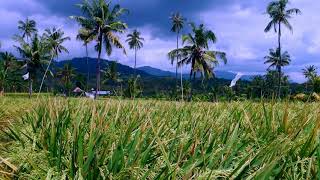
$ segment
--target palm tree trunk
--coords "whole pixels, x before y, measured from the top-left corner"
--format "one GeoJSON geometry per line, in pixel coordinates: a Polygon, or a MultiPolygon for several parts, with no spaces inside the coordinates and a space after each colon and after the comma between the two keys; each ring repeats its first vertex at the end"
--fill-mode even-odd
{"type": "Polygon", "coordinates": [[[182,69],[182,65],[180,69],[181,71],[180,70],[181,75],[180,73],[180,79],[181,93],[181,100],[184,101],[184,94],[183,81],[183,77],[182,73],[183,75],[182,69]]]}
{"type": "Polygon", "coordinates": [[[135,58],[134,71],[134,76],[136,76],[136,66],[137,54],[137,50],[138,49],[134,48],[135,52],[135,58]]]}
{"type": "Polygon", "coordinates": [[[191,86],[191,92],[190,101],[192,101],[193,93],[193,87],[195,86],[196,82],[196,71],[193,71],[193,76],[191,86]]]}
{"type": "MultiPolygon", "coordinates": [[[[281,24],[279,21],[278,28],[278,42],[279,54],[279,58],[280,64],[281,62],[282,64],[282,60],[281,45],[281,24]]],[[[279,82],[278,86],[279,84],[278,89],[278,97],[281,98],[281,64],[280,65],[280,66],[278,70],[278,84],[279,82]]]]}
{"type": "Polygon", "coordinates": [[[33,81],[29,76],[29,98],[31,98],[32,94],[32,87],[33,81]]]}
{"type": "Polygon", "coordinates": [[[99,94],[98,95],[98,91],[100,91],[100,67],[101,51],[101,46],[99,49],[97,62],[96,67],[96,85],[95,98],[98,98],[99,94]]]}
{"type": "Polygon", "coordinates": [[[308,82],[306,82],[305,87],[305,92],[308,92],[308,82]]]}
{"type": "Polygon", "coordinates": [[[194,73],[192,69],[191,68],[189,80],[190,80],[190,91],[188,99],[188,101],[191,101],[192,99],[193,88],[194,82],[194,78],[192,78],[193,73],[194,73]]]}
{"type": "Polygon", "coordinates": [[[7,73],[7,68],[4,73],[4,76],[3,81],[0,85],[1,89],[0,94],[0,96],[4,95],[5,89],[5,87],[6,83],[5,83],[7,76],[6,77],[7,73]]]}
{"type": "MultiPolygon", "coordinates": [[[[180,73],[181,73],[180,75],[180,79],[181,93],[181,98],[182,102],[184,99],[183,84],[182,68],[182,67],[181,65],[180,70],[181,70],[180,73]]],[[[177,57],[176,68],[176,80],[177,78],[178,64],[179,59],[178,55],[178,51],[177,53],[177,57]]],[[[179,47],[179,32],[177,32],[177,50],[179,47]]]]}
{"type": "Polygon", "coordinates": [[[95,98],[96,100],[99,96],[98,92],[100,91],[100,78],[101,80],[100,73],[101,75],[100,70],[100,63],[101,59],[102,45],[103,41],[102,37],[102,33],[100,32],[99,31],[99,36],[98,40],[99,46],[97,63],[96,72],[96,89],[95,98]]]}
{"type": "Polygon", "coordinates": [[[88,57],[88,46],[89,45],[85,44],[86,50],[86,58],[87,72],[87,78],[86,87],[86,91],[88,91],[89,85],[90,74],[89,70],[90,70],[89,66],[88,57]]]}
{"type": "Polygon", "coordinates": [[[41,92],[44,81],[47,73],[53,60],[54,55],[52,53],[50,61],[47,67],[41,82],[38,95],[38,97],[41,92]]]}
{"type": "MultiPolygon", "coordinates": [[[[177,54],[176,67],[176,87],[178,83],[178,60],[179,56],[178,58],[178,51],[177,54]]],[[[177,39],[176,44],[177,42],[177,50],[179,47],[179,43],[178,45],[179,39],[179,32],[177,32],[177,39]]]]}
{"type": "Polygon", "coordinates": [[[282,73],[282,69],[280,65],[278,68],[278,81],[279,85],[278,94],[279,98],[281,98],[281,81],[282,77],[281,79],[282,73]]]}
{"type": "Polygon", "coordinates": [[[100,78],[101,80],[100,73],[101,75],[100,70],[100,63],[101,59],[102,45],[103,41],[102,37],[102,33],[100,32],[100,28],[99,30],[98,43],[99,47],[98,52],[98,56],[96,68],[96,89],[95,98],[96,100],[99,96],[98,92],[100,91],[100,78]]]}
{"type": "Polygon", "coordinates": [[[4,94],[4,92],[5,90],[3,85],[0,92],[0,96],[3,96],[4,94]]]}

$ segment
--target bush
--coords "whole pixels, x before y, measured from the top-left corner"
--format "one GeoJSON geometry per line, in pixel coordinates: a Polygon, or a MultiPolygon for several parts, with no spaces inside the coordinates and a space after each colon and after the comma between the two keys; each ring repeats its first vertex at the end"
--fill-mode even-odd
{"type": "Polygon", "coordinates": [[[310,97],[310,100],[313,101],[320,101],[320,96],[316,93],[312,93],[310,97]]]}
{"type": "Polygon", "coordinates": [[[316,77],[313,82],[314,92],[319,93],[320,93],[320,77],[316,77]]]}
{"type": "Polygon", "coordinates": [[[298,94],[292,97],[293,101],[294,100],[305,102],[310,101],[316,102],[320,101],[320,97],[319,94],[315,93],[310,94],[312,95],[308,95],[301,93],[299,94],[298,94]]]}
{"type": "Polygon", "coordinates": [[[124,92],[124,94],[125,96],[133,99],[134,98],[138,96],[142,93],[142,88],[140,84],[139,85],[140,81],[139,83],[140,76],[136,76],[138,77],[130,77],[127,82],[127,88],[124,92]]]}
{"type": "Polygon", "coordinates": [[[293,97],[294,100],[302,101],[303,102],[307,101],[308,97],[306,94],[300,93],[294,96],[293,97]]]}

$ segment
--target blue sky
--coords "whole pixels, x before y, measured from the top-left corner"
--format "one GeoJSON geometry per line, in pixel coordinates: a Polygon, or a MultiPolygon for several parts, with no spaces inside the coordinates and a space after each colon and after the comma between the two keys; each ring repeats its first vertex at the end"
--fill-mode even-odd
{"type": "MultiPolygon", "coordinates": [[[[175,35],[170,32],[170,26],[169,17],[172,11],[180,11],[188,20],[198,23],[204,23],[207,27],[215,32],[219,41],[210,48],[227,52],[228,60],[228,64],[219,66],[217,70],[240,72],[247,74],[252,74],[263,73],[267,67],[264,63],[263,57],[268,53],[268,49],[276,46],[276,35],[272,32],[266,34],[263,30],[268,22],[268,17],[264,12],[269,0],[156,0],[114,0],[115,3],[119,3],[125,8],[130,9],[130,14],[123,19],[129,24],[128,32],[137,29],[142,32],[145,39],[144,48],[138,52],[138,66],[150,66],[173,71],[174,69],[167,58],[167,52],[175,47],[175,35]]],[[[40,32],[49,27],[61,27],[72,40],[66,44],[71,54],[62,54],[60,59],[66,59],[74,57],[81,57],[85,56],[85,52],[81,42],[75,40],[78,27],[68,16],[81,13],[74,4],[82,2],[79,0],[0,0],[0,40],[2,43],[2,49],[16,53],[13,47],[12,35],[18,33],[17,26],[18,20],[23,20],[28,17],[37,21],[40,32]]],[[[291,0],[289,7],[299,7],[303,14],[295,17],[290,21],[294,28],[293,33],[285,31],[282,40],[284,49],[288,51],[292,57],[292,64],[284,69],[293,81],[302,82],[304,79],[301,73],[301,69],[307,65],[313,64],[320,67],[320,17],[318,13],[320,2],[312,0],[291,0]]],[[[132,66],[134,54],[128,50],[128,55],[126,56],[119,51],[114,51],[111,57],[103,56],[107,59],[117,60],[122,63],[132,66]]],[[[90,50],[90,57],[96,57],[96,53],[91,45],[90,50]]],[[[190,30],[187,26],[183,32],[187,32],[190,30]]],[[[125,40],[125,35],[122,35],[122,39],[125,40]]]]}

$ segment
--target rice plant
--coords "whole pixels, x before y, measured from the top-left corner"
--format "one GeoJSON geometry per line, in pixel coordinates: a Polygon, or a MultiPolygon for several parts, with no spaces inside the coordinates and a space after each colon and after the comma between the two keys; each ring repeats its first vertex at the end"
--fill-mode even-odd
{"type": "Polygon", "coordinates": [[[242,102],[220,103],[188,103],[140,100],[129,101],[123,100],[114,100],[92,101],[81,99],[70,99],[46,98],[34,104],[32,109],[15,117],[14,121],[4,129],[1,136],[9,139],[10,143],[6,149],[1,149],[0,156],[18,168],[14,171],[10,170],[11,175],[5,174],[11,168],[1,164],[2,177],[7,178],[32,179],[182,179],[316,179],[320,173],[318,153],[320,153],[319,140],[320,115],[318,110],[319,104],[313,103],[263,103],[242,102]]]}

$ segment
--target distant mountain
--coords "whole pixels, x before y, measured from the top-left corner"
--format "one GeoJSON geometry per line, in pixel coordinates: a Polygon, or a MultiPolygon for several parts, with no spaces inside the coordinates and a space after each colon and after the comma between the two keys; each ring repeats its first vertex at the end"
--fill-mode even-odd
{"type": "Polygon", "coordinates": [[[147,73],[154,76],[163,77],[175,77],[176,74],[174,72],[166,71],[159,69],[148,66],[142,66],[144,67],[140,67],[136,68],[147,73]]]}
{"type": "MultiPolygon", "coordinates": [[[[165,94],[171,92],[173,87],[176,87],[175,72],[166,71],[159,69],[151,67],[145,66],[136,69],[136,74],[141,76],[140,81],[143,87],[143,96],[157,96],[163,93],[165,94]]],[[[52,65],[56,68],[62,68],[65,64],[70,63],[77,73],[82,74],[82,76],[77,76],[78,80],[76,81],[85,81],[86,74],[89,69],[90,77],[89,87],[91,88],[95,87],[96,69],[96,58],[88,58],[88,65],[87,62],[87,58],[74,58],[70,60],[67,60],[56,62],[52,65]]],[[[214,78],[206,81],[207,87],[221,87],[230,85],[230,80],[234,78],[236,74],[228,72],[218,71],[217,70],[216,74],[218,78],[214,78]]],[[[117,70],[121,75],[121,77],[125,82],[127,78],[134,74],[135,70],[131,67],[118,63],[117,64],[117,70]]],[[[194,85],[194,92],[208,92],[212,90],[210,88],[204,89],[201,79],[197,79],[194,83],[199,85],[194,85]]],[[[102,59],[101,62],[101,70],[104,70],[112,61],[102,59]]],[[[102,89],[111,89],[117,87],[110,82],[102,85],[102,89]]],[[[182,74],[186,81],[190,80],[189,79],[189,74],[182,74]]],[[[249,82],[247,81],[240,81],[243,86],[249,82]]],[[[122,84],[126,89],[126,83],[122,84]]]]}
{"type": "Polygon", "coordinates": [[[228,79],[226,80],[231,80],[235,78],[236,74],[234,73],[223,71],[215,71],[214,74],[215,72],[215,77],[219,78],[228,79]]]}
{"type": "MultiPolygon", "coordinates": [[[[76,72],[84,74],[86,74],[89,69],[90,76],[95,77],[96,69],[96,58],[88,58],[88,65],[87,62],[87,58],[83,57],[85,58],[74,58],[70,60],[66,60],[57,62],[55,62],[55,66],[58,67],[62,67],[65,65],[63,64],[71,63],[72,67],[76,69],[76,72]]],[[[136,74],[138,74],[142,77],[154,79],[163,78],[163,77],[168,78],[173,78],[176,76],[175,72],[167,71],[156,68],[155,68],[148,66],[144,66],[136,69],[136,74]]],[[[129,77],[129,76],[134,74],[134,70],[132,67],[118,63],[117,64],[117,68],[122,77],[129,77]]],[[[231,80],[236,76],[236,74],[231,72],[221,71],[215,71],[215,77],[220,79],[231,80]]],[[[102,59],[101,62],[101,70],[105,70],[108,65],[108,64],[112,62],[104,59],[102,59]]],[[[253,76],[244,76],[240,79],[245,80],[251,80],[253,76]]],[[[182,75],[184,79],[188,79],[190,75],[186,73],[182,75]]],[[[178,75],[180,76],[180,72],[178,75]]]]}
{"type": "MultiPolygon", "coordinates": [[[[136,68],[147,73],[154,76],[163,77],[175,77],[176,75],[174,72],[166,71],[159,69],[148,66],[144,66],[142,67],[136,68]]],[[[236,74],[234,73],[223,71],[215,71],[215,77],[218,78],[222,79],[231,80],[235,78],[236,74]]],[[[246,75],[241,78],[241,79],[246,80],[251,80],[252,78],[252,76],[246,75]]],[[[183,74],[183,78],[189,78],[189,74],[183,74]]],[[[179,75],[180,77],[180,72],[179,75]]]]}
{"type": "MultiPolygon", "coordinates": [[[[60,62],[55,62],[55,66],[58,67],[62,67],[65,65],[63,64],[71,63],[72,67],[76,69],[76,72],[84,74],[86,74],[89,69],[90,76],[95,76],[96,70],[96,58],[88,58],[88,65],[87,62],[87,58],[74,58],[70,60],[58,61],[60,62]]],[[[118,63],[117,64],[117,68],[119,73],[123,76],[129,76],[134,74],[134,69],[128,66],[118,63]]],[[[105,70],[106,68],[112,61],[107,61],[109,60],[102,59],[101,62],[101,70],[105,70]]],[[[137,69],[136,72],[138,74],[143,77],[150,77],[153,76],[143,71],[137,69]]]]}

